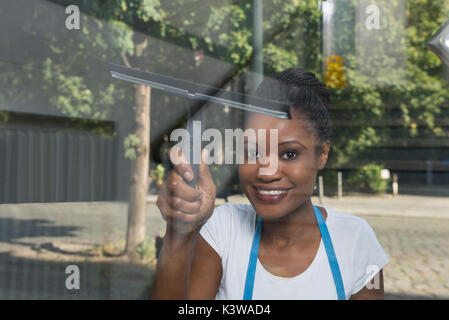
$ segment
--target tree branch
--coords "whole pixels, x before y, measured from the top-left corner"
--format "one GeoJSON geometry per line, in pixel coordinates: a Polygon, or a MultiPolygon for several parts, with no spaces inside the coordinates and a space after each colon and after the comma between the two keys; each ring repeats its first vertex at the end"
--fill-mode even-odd
{"type": "Polygon", "coordinates": [[[148,44],[148,39],[146,36],[145,39],[141,42],[136,45],[136,57],[141,57],[143,53],[143,51],[147,48],[148,44]]]}
{"type": "Polygon", "coordinates": [[[121,52],[120,51],[120,55],[124,63],[127,67],[131,68],[131,64],[129,62],[128,58],[127,58],[125,53],[121,52]]]}

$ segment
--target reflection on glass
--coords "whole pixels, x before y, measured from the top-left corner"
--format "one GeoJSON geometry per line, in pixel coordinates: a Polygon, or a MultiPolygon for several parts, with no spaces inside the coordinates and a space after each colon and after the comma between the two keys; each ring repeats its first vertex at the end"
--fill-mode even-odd
{"type": "MultiPolygon", "coordinates": [[[[447,19],[447,1],[363,0],[289,1],[265,0],[257,15],[252,1],[209,0],[133,1],[80,1],[80,29],[66,29],[66,7],[72,2],[61,0],[2,0],[0,6],[0,178],[0,299],[42,298],[97,299],[146,298],[155,266],[156,236],[162,236],[166,226],[155,203],[168,169],[165,160],[166,151],[173,143],[169,138],[173,129],[186,126],[188,100],[111,78],[108,68],[109,62],[248,95],[253,88],[250,80],[263,69],[263,76],[299,66],[316,74],[331,91],[332,148],[315,195],[323,194],[324,202],[345,212],[363,215],[372,220],[393,260],[386,281],[389,297],[446,297],[448,273],[448,257],[440,253],[449,247],[447,217],[449,181],[449,101],[448,90],[449,64],[444,64],[445,51],[440,51],[441,59],[424,46],[447,19]],[[65,280],[72,275],[70,265],[78,265],[80,272],[80,289],[67,289],[65,280]],[[255,25],[259,26],[259,62],[254,69],[255,25]],[[422,243],[437,249],[422,254],[422,243]],[[405,272],[401,269],[404,264],[411,266],[405,272]]],[[[210,169],[217,187],[217,205],[229,201],[248,203],[240,187],[236,165],[211,165],[210,169]]],[[[206,127],[223,131],[242,127],[243,115],[240,110],[210,104],[204,114],[206,127]]],[[[449,35],[446,24],[438,39],[440,48],[449,48],[449,35]]]]}

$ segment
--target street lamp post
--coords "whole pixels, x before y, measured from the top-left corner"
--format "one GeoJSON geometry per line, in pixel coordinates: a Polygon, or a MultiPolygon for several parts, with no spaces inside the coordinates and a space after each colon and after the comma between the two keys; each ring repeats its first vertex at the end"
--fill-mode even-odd
{"type": "Polygon", "coordinates": [[[263,78],[263,4],[262,0],[253,0],[253,56],[251,66],[251,70],[253,73],[253,79],[252,83],[253,87],[252,90],[254,91],[261,82],[263,78]]]}

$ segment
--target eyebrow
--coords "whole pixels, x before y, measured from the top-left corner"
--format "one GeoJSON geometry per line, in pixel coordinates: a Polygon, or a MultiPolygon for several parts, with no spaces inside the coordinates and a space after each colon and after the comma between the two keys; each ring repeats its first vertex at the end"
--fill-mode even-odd
{"type": "MultiPolygon", "coordinates": [[[[305,149],[307,149],[307,147],[303,144],[298,141],[294,140],[290,140],[292,141],[284,141],[278,144],[278,146],[282,146],[288,144],[297,144],[304,148],[305,149]]],[[[248,142],[245,138],[244,145],[247,145],[248,143],[248,142]]],[[[257,144],[256,142],[255,144],[257,144]]]]}
{"type": "Polygon", "coordinates": [[[304,148],[305,149],[307,149],[307,147],[303,144],[298,141],[294,140],[290,140],[292,141],[284,141],[279,143],[278,146],[280,146],[288,144],[297,144],[304,148]]]}

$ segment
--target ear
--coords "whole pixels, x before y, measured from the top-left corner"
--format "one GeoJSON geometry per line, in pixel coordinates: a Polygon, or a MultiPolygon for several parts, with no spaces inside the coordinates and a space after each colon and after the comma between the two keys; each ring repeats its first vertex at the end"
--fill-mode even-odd
{"type": "Polygon", "coordinates": [[[318,169],[318,170],[322,170],[325,166],[327,162],[328,156],[330,149],[330,143],[331,142],[327,141],[322,145],[322,151],[319,158],[318,169]]]}

